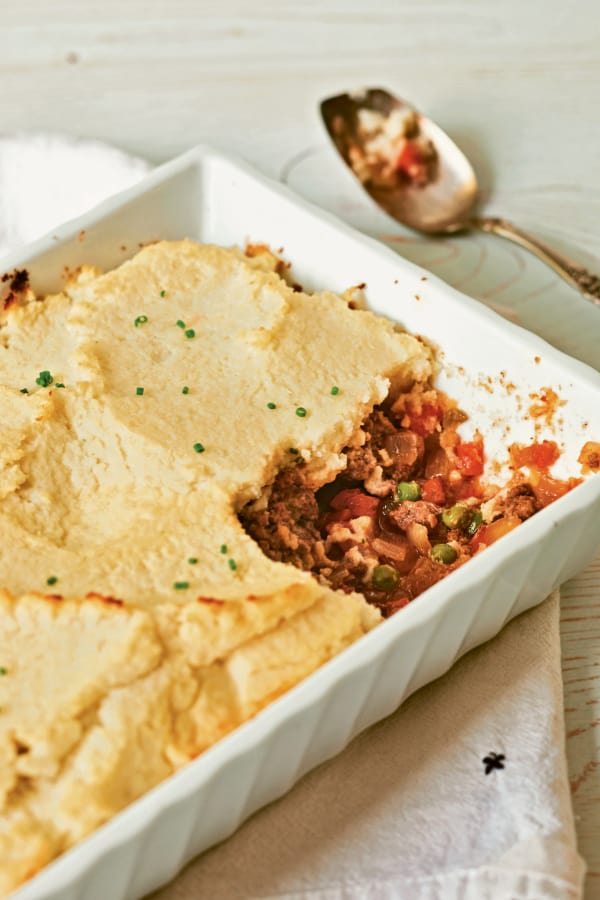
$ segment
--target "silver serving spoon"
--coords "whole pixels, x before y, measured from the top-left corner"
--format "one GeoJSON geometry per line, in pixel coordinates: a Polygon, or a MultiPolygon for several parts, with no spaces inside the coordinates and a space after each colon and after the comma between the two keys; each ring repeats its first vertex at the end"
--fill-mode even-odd
{"type": "Polygon", "coordinates": [[[600,278],[582,267],[576,265],[502,218],[471,215],[479,191],[475,174],[469,161],[458,147],[433,121],[414,110],[409,104],[382,89],[365,89],[354,93],[346,93],[325,99],[320,107],[325,126],[337,150],[374,201],[395,219],[415,230],[430,234],[446,234],[478,229],[496,234],[524,247],[550,266],[567,282],[590,300],[600,305],[600,278]]]}

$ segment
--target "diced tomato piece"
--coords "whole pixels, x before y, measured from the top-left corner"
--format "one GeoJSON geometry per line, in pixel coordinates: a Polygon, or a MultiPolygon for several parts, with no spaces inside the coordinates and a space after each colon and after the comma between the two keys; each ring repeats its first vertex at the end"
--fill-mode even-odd
{"type": "Polygon", "coordinates": [[[557,444],[553,441],[544,440],[542,443],[534,443],[528,446],[522,446],[518,444],[512,444],[509,450],[513,464],[517,467],[527,466],[542,469],[547,469],[559,458],[560,454],[557,444]]]}
{"type": "Polygon", "coordinates": [[[452,498],[455,502],[473,497],[483,500],[483,489],[477,477],[466,477],[460,481],[452,484],[450,493],[452,498]]]}
{"type": "Polygon", "coordinates": [[[406,411],[410,421],[410,428],[423,437],[433,433],[437,429],[440,424],[442,413],[441,408],[432,404],[424,403],[419,411],[412,411],[410,408],[406,411]]]}
{"type": "Polygon", "coordinates": [[[401,592],[395,592],[392,596],[383,601],[381,601],[377,604],[383,616],[387,618],[410,603],[410,599],[401,592]]]}
{"type": "Polygon", "coordinates": [[[455,453],[457,458],[456,463],[456,467],[462,475],[471,477],[483,474],[484,464],[484,449],[482,440],[475,440],[470,442],[461,443],[456,446],[455,453]]]}
{"type": "Polygon", "coordinates": [[[406,140],[404,143],[396,163],[397,170],[418,183],[422,183],[426,181],[427,175],[427,161],[420,148],[414,141],[406,140]]]}
{"type": "Polygon", "coordinates": [[[555,500],[561,497],[574,487],[581,483],[582,479],[576,478],[569,478],[567,481],[555,479],[547,473],[542,473],[536,480],[532,479],[533,490],[540,505],[544,507],[555,500]]]}
{"type": "Polygon", "coordinates": [[[444,480],[441,475],[436,475],[425,480],[422,486],[422,498],[424,501],[433,503],[439,505],[444,505],[446,501],[446,495],[445,491],[444,480]]]}
{"type": "Polygon", "coordinates": [[[330,505],[335,510],[347,510],[350,514],[349,518],[363,516],[375,517],[379,503],[379,499],[371,496],[363,492],[359,489],[347,489],[342,491],[333,498],[330,505]]]}

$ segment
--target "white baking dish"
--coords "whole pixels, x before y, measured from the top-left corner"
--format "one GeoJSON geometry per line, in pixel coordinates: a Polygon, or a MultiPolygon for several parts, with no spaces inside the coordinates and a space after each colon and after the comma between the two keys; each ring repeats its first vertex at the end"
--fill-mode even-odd
{"type": "MultiPolygon", "coordinates": [[[[591,477],[377,628],[69,852],[13,895],[20,900],[117,900],[140,897],[172,878],[193,856],[232,833],[253,811],[287,791],[305,772],[340,751],[360,731],[393,711],[415,689],[445,672],[462,653],[496,634],[507,620],[542,600],[551,589],[583,567],[600,543],[600,477],[591,477]]],[[[577,456],[585,440],[600,439],[600,376],[360,234],[238,163],[201,147],[156,170],[136,186],[2,262],[4,269],[27,266],[34,288],[45,293],[60,286],[65,268],[88,263],[110,268],[135,252],[141,242],[159,238],[190,238],[223,244],[266,241],[293,262],[295,277],[307,288],[343,289],[364,282],[369,305],[442,348],[439,383],[473,415],[465,430],[477,425],[485,437],[488,455],[504,461],[506,443],[533,438],[532,422],[524,413],[535,395],[550,386],[566,401],[540,436],[555,438],[564,448],[559,474],[579,474],[577,456]]]]}

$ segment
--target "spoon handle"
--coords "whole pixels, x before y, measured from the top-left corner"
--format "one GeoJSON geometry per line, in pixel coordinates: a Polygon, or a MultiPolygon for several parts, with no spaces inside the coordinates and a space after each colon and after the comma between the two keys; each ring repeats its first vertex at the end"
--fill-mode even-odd
{"type": "Polygon", "coordinates": [[[502,218],[492,217],[479,217],[470,220],[469,225],[489,233],[493,233],[516,243],[530,251],[541,260],[550,266],[569,284],[579,290],[586,299],[600,305],[600,277],[593,274],[583,267],[577,266],[539,241],[502,218]]]}

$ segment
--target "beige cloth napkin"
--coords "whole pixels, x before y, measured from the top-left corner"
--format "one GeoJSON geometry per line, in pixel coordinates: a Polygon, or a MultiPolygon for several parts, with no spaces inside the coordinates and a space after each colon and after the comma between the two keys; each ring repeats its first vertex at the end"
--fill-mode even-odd
{"type": "MultiPolygon", "coordinates": [[[[288,795],[257,814],[230,839],[197,859],[171,884],[154,895],[154,900],[272,900],[575,900],[580,897],[584,865],[577,852],[566,770],[557,593],[544,603],[510,623],[496,639],[468,654],[445,676],[412,696],[397,713],[357,738],[342,754],[305,777],[288,795]]],[[[49,135],[0,138],[0,253],[33,238],[138,179],[148,166],[105,145],[49,135]]]]}
{"type": "Polygon", "coordinates": [[[287,796],[255,815],[229,840],[198,858],[170,885],[153,896],[153,900],[227,900],[251,898],[287,900],[573,900],[580,897],[585,865],[577,854],[566,768],[559,635],[559,600],[557,592],[538,607],[512,621],[497,638],[462,658],[447,675],[416,693],[397,712],[356,739],[342,754],[305,777],[287,796]],[[503,769],[494,768],[486,775],[483,760],[492,753],[504,754],[503,769]]]}

